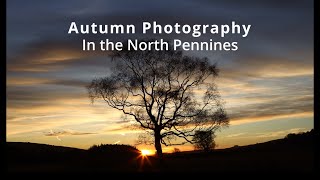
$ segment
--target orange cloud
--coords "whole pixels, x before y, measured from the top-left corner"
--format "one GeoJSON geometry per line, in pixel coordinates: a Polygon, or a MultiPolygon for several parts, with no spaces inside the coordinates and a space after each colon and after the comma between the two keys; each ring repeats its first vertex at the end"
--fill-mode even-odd
{"type": "Polygon", "coordinates": [[[60,43],[51,43],[47,42],[40,44],[36,44],[19,53],[16,57],[12,57],[7,60],[7,65],[8,71],[19,72],[46,72],[60,69],[64,67],[65,62],[72,61],[76,61],[81,58],[86,58],[100,56],[104,56],[108,54],[108,52],[93,51],[87,52],[83,51],[77,47],[60,43]]]}
{"type": "Polygon", "coordinates": [[[278,120],[290,118],[298,118],[313,117],[314,115],[314,113],[310,111],[310,112],[295,113],[289,114],[270,115],[260,116],[245,118],[247,117],[236,119],[231,119],[230,121],[230,125],[236,125],[255,122],[261,121],[265,121],[278,119],[278,120]]]}

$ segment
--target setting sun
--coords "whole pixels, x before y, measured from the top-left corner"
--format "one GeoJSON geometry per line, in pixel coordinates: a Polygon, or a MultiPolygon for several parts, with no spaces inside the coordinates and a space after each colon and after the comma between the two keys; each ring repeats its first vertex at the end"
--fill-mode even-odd
{"type": "Polygon", "coordinates": [[[141,153],[144,157],[145,156],[153,154],[153,152],[149,150],[143,149],[142,151],[141,149],[141,153]]]}

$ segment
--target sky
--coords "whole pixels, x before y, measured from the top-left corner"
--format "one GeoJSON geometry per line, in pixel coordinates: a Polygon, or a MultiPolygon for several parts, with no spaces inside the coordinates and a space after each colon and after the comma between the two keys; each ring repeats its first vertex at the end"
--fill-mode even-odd
{"type": "MultiPolygon", "coordinates": [[[[133,35],[71,35],[67,33],[71,22],[74,21],[78,24],[134,24],[138,27],[144,21],[156,21],[161,24],[173,24],[177,21],[181,24],[226,24],[233,20],[242,24],[251,24],[250,34],[245,38],[227,36],[223,40],[238,41],[239,50],[235,51],[189,51],[184,54],[201,57],[208,57],[210,61],[217,63],[220,73],[216,82],[230,119],[230,126],[216,133],[217,148],[225,148],[240,145],[252,144],[285,137],[286,134],[310,131],[314,125],[314,57],[313,53],[314,33],[313,1],[279,1],[272,0],[253,1],[245,0],[240,2],[234,0],[220,1],[194,0],[132,1],[127,0],[107,1],[98,0],[86,1],[82,0],[74,1],[9,0],[7,6],[7,141],[30,142],[76,147],[85,149],[95,144],[127,144],[134,145],[141,131],[128,128],[122,114],[103,103],[91,103],[85,86],[89,84],[93,78],[110,75],[111,62],[107,52],[82,52],[82,38],[93,40],[103,39],[120,40],[128,38],[162,38],[169,39],[176,38],[176,34],[166,35],[145,35],[137,33],[133,35]]],[[[209,33],[197,39],[187,35],[180,35],[179,39],[186,41],[207,40],[212,38],[209,33]]],[[[175,147],[181,150],[192,150],[193,146],[189,144],[183,146],[163,147],[164,152],[171,152],[175,147]]],[[[153,146],[139,145],[138,148],[154,150],[153,146]]]]}

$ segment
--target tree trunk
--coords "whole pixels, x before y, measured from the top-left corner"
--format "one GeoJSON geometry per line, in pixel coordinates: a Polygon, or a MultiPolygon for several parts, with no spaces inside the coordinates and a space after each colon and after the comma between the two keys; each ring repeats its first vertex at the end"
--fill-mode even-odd
{"type": "Polygon", "coordinates": [[[161,137],[160,132],[159,130],[155,130],[154,132],[155,140],[155,148],[157,152],[157,155],[160,161],[162,161],[163,157],[162,149],[161,144],[161,137]]]}

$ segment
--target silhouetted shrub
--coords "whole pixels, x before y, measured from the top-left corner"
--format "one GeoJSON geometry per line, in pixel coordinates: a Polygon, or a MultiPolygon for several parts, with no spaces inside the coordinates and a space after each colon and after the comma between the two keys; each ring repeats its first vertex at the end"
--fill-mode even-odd
{"type": "Polygon", "coordinates": [[[292,138],[296,136],[298,134],[291,133],[289,134],[288,134],[284,137],[287,138],[292,138]]]}
{"type": "Polygon", "coordinates": [[[174,148],[173,153],[177,153],[181,152],[179,148],[174,148]]]}
{"type": "Polygon", "coordinates": [[[113,154],[136,154],[140,153],[140,151],[134,147],[129,145],[110,144],[101,144],[99,145],[95,145],[91,146],[88,150],[88,152],[93,153],[100,154],[104,153],[113,154]]]}
{"type": "Polygon", "coordinates": [[[310,137],[314,136],[314,129],[311,130],[306,132],[292,133],[290,133],[285,136],[285,139],[289,139],[301,137],[310,137]]]}
{"type": "Polygon", "coordinates": [[[241,146],[237,145],[235,145],[231,148],[236,149],[240,147],[241,146]]]}
{"type": "Polygon", "coordinates": [[[206,151],[209,151],[215,148],[216,145],[214,140],[215,136],[213,131],[196,131],[194,136],[193,139],[193,140],[195,143],[194,145],[195,149],[206,151]]]}

